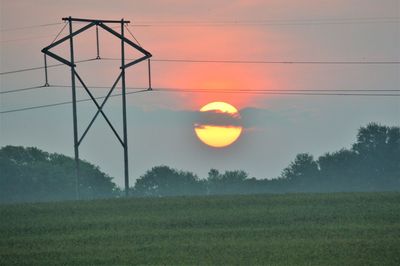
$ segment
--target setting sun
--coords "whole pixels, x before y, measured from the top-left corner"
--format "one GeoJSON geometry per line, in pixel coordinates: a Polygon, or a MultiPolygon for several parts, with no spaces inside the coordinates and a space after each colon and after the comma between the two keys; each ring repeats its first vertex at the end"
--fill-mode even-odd
{"type": "MultiPolygon", "coordinates": [[[[209,146],[219,148],[225,147],[230,145],[236,141],[239,137],[242,131],[242,127],[237,125],[225,125],[203,124],[196,124],[194,128],[196,134],[199,139],[204,143],[209,146]]],[[[203,106],[200,110],[200,112],[212,112],[216,114],[227,114],[232,117],[239,118],[239,114],[237,109],[231,105],[227,103],[223,102],[213,102],[203,106]]]]}

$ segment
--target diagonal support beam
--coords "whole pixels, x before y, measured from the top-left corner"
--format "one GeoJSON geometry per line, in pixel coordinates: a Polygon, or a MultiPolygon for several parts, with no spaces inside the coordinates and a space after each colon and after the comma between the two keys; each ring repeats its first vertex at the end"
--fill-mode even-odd
{"type": "Polygon", "coordinates": [[[92,22],[78,30],[74,32],[73,32],[57,41],[42,49],[41,51],[46,54],[60,62],[72,67],[75,67],[75,64],[74,64],[60,56],[57,55],[49,51],[52,48],[68,40],[71,40],[73,36],[74,36],[90,28],[95,25],[97,25],[93,22],[92,22]]]}
{"type": "Polygon", "coordinates": [[[75,67],[76,65],[71,63],[71,62],[51,52],[47,50],[42,52],[44,53],[58,61],[71,67],[75,67]]]}
{"type": "Polygon", "coordinates": [[[122,73],[120,73],[120,74],[109,91],[105,98],[100,106],[100,109],[97,110],[96,114],[95,114],[82,135],[78,142],[78,144],[79,146],[90,129],[97,117],[100,112],[106,103],[108,99],[111,95],[119,81],[121,77],[122,73]]]}
{"type": "Polygon", "coordinates": [[[146,50],[141,47],[130,40],[126,38],[119,33],[115,31],[111,28],[101,23],[98,25],[103,28],[105,30],[109,32],[123,41],[136,49],[141,52],[144,56],[129,63],[123,65],[121,68],[126,68],[152,57],[152,54],[146,50]]]}
{"type": "Polygon", "coordinates": [[[83,27],[78,30],[77,30],[53,43],[46,47],[42,49],[42,53],[44,50],[48,50],[60,44],[65,41],[70,39],[72,37],[81,33],[86,30],[97,24],[94,22],[92,22],[83,27]]]}
{"type": "Polygon", "coordinates": [[[121,138],[108,118],[105,114],[95,98],[85,84],[75,69],[74,71],[76,76],[88,94],[100,112],[118,139],[123,147],[125,146],[125,145],[121,138]]]}

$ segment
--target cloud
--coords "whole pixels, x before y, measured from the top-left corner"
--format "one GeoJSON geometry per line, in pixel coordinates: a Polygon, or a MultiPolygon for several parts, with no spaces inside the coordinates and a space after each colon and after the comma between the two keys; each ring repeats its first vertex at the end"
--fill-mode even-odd
{"type": "Polygon", "coordinates": [[[199,126],[204,125],[227,126],[241,126],[248,129],[251,128],[262,128],[282,125],[290,123],[292,116],[297,115],[293,112],[275,111],[267,109],[257,108],[245,108],[240,111],[240,116],[233,114],[210,111],[204,112],[185,110],[179,110],[179,111],[167,109],[144,110],[139,108],[132,108],[130,111],[134,124],[138,126],[157,126],[166,127],[170,126],[175,127],[193,125],[199,126]]]}
{"type": "Polygon", "coordinates": [[[240,116],[241,115],[221,112],[215,111],[208,111],[204,112],[195,112],[194,123],[197,126],[205,125],[220,126],[242,126],[242,122],[240,116]]]}
{"type": "Polygon", "coordinates": [[[288,122],[289,119],[288,114],[283,114],[285,113],[267,109],[257,108],[245,108],[239,111],[242,118],[243,128],[261,128],[268,127],[274,125],[281,125],[288,122]]]}

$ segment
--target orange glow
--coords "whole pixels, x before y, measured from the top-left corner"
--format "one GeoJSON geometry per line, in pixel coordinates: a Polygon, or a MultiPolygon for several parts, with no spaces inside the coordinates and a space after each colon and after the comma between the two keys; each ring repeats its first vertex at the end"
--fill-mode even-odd
{"type": "MultiPolygon", "coordinates": [[[[203,143],[212,147],[220,148],[228,146],[235,142],[241,134],[242,130],[242,126],[226,126],[204,125],[196,125],[194,129],[197,136],[203,143]]],[[[227,113],[233,115],[237,115],[239,114],[236,108],[231,105],[224,102],[213,102],[203,106],[200,110],[200,112],[214,111],[223,113],[227,113]]]]}

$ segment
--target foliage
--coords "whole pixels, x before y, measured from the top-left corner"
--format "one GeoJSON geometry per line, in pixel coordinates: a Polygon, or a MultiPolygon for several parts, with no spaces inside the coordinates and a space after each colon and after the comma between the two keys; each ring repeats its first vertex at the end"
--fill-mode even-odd
{"type": "Polygon", "coordinates": [[[157,166],[146,172],[146,174],[139,178],[136,182],[133,192],[134,195],[147,196],[163,196],[186,195],[197,195],[202,194],[203,187],[199,180],[197,176],[189,172],[178,171],[170,168],[166,166],[157,166]]]}
{"type": "Polygon", "coordinates": [[[280,178],[283,181],[289,184],[293,190],[298,191],[311,191],[314,189],[314,185],[319,182],[319,175],[318,164],[314,160],[312,155],[306,153],[302,153],[297,155],[295,159],[288,167],[284,169],[280,178]]]}
{"type": "MultiPolygon", "coordinates": [[[[76,185],[75,170],[75,163],[73,159],[60,154],[51,154],[40,150],[36,148],[27,148],[11,146],[5,146],[0,151],[0,202],[33,201],[66,200],[75,198],[76,185]]],[[[80,184],[81,197],[84,199],[89,199],[114,196],[116,193],[116,187],[109,176],[101,172],[99,168],[87,162],[80,160],[80,184]]]]}

